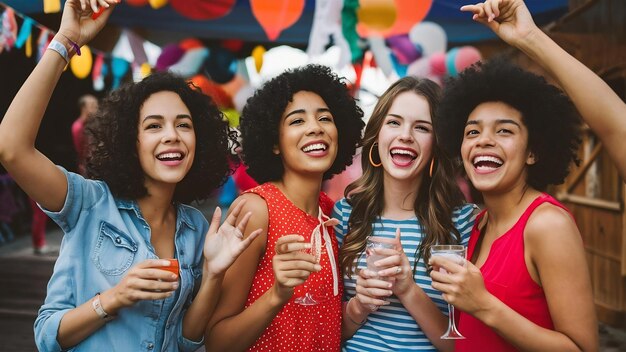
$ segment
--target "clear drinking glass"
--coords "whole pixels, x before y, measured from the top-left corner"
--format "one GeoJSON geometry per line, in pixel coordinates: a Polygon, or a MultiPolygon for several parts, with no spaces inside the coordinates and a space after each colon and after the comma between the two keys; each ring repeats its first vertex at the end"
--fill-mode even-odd
{"type": "MultiPolygon", "coordinates": [[[[315,305],[321,302],[313,295],[310,289],[309,284],[313,284],[316,277],[317,273],[311,273],[307,279],[304,283],[304,288],[305,294],[297,298],[293,301],[298,304],[307,306],[310,305],[315,305]]],[[[321,254],[321,248],[319,251],[316,241],[319,240],[317,236],[313,236],[311,240],[311,248],[303,251],[314,256],[316,261],[316,263],[320,264],[321,254]]]]}
{"type": "MultiPolygon", "coordinates": [[[[374,263],[379,260],[383,259],[387,257],[386,255],[374,252],[377,249],[396,249],[396,243],[395,239],[375,236],[371,236],[367,238],[366,249],[366,257],[367,269],[374,272],[377,272],[386,268],[377,267],[374,263]]],[[[379,306],[370,305],[370,310],[376,310],[379,306]]],[[[376,277],[381,280],[389,281],[389,279],[384,277],[376,277]]]]}
{"type": "MultiPolygon", "coordinates": [[[[465,267],[466,248],[461,245],[433,245],[431,248],[431,256],[441,256],[465,267]]],[[[466,339],[458,330],[455,323],[454,306],[448,303],[448,317],[449,323],[447,331],[441,337],[441,339],[466,339]]],[[[437,268],[441,272],[447,272],[442,268],[437,268]]]]}

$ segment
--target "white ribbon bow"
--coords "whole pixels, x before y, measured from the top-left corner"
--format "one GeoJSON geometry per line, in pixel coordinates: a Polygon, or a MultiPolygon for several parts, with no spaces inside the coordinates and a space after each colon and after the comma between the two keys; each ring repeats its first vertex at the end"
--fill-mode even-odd
{"type": "Polygon", "coordinates": [[[326,226],[334,226],[340,223],[338,220],[324,215],[321,208],[319,208],[319,213],[318,217],[319,225],[315,227],[311,234],[311,247],[315,258],[319,261],[321,256],[322,238],[324,242],[331,267],[333,278],[333,292],[335,297],[339,294],[338,285],[339,287],[337,265],[334,256],[331,239],[326,226]]]}

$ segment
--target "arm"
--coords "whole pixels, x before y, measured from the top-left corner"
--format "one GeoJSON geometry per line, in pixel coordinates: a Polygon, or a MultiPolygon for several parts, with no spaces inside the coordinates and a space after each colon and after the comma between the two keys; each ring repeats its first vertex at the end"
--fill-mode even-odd
{"type": "MultiPolygon", "coordinates": [[[[67,191],[67,180],[61,171],[46,157],[35,149],[35,141],[45,110],[66,63],[62,56],[53,50],[46,50],[43,57],[14,98],[0,125],[0,161],[18,184],[33,199],[47,209],[57,211],[62,208],[67,191]]],[[[106,11],[96,20],[91,20],[91,9],[81,10],[87,6],[88,0],[70,0],[65,3],[60,29],[54,39],[64,45],[70,54],[74,53],[68,38],[82,46],[90,41],[104,25],[111,11],[106,11]]],[[[98,0],[99,5],[104,7],[115,6],[116,0],[98,0]]]]}
{"type": "Polygon", "coordinates": [[[534,212],[527,225],[525,232],[525,254],[527,266],[531,275],[544,289],[551,317],[554,323],[555,330],[546,329],[531,322],[486,291],[480,270],[469,261],[465,268],[440,257],[433,257],[430,262],[435,266],[442,266],[449,274],[432,271],[433,287],[445,293],[444,299],[456,307],[472,315],[491,328],[503,338],[520,350],[525,351],[596,351],[598,347],[597,325],[595,314],[590,280],[580,234],[570,216],[563,210],[550,205],[543,205],[534,212]]]}
{"type": "Polygon", "coordinates": [[[242,216],[240,221],[235,227],[236,221],[240,215],[245,199],[237,204],[227,218],[224,224],[218,228],[221,217],[221,211],[218,207],[213,215],[212,221],[204,245],[204,261],[202,281],[198,292],[192,303],[186,312],[183,321],[182,333],[185,338],[194,341],[201,340],[209,320],[213,314],[219,295],[219,291],[226,271],[235,260],[252,242],[261,233],[261,229],[257,229],[244,239],[243,232],[251,216],[250,211],[242,216]]]}
{"type": "Polygon", "coordinates": [[[622,178],[626,181],[626,155],[623,151],[623,142],[626,138],[626,105],[620,98],[604,81],[588,68],[561,48],[535,25],[529,12],[522,0],[488,0],[484,4],[464,6],[462,11],[470,11],[475,14],[474,19],[486,25],[505,41],[521,50],[541,66],[557,80],[559,84],[572,100],[584,120],[604,143],[622,178]]]}
{"type": "Polygon", "coordinates": [[[245,305],[259,261],[265,251],[274,249],[265,249],[269,217],[266,203],[259,196],[252,194],[244,194],[235,201],[234,207],[243,199],[247,200],[247,204],[243,207],[242,212],[251,212],[255,214],[244,231],[244,237],[250,236],[251,229],[262,228],[262,234],[239,257],[226,273],[223,283],[219,302],[205,332],[205,346],[208,351],[244,351],[254,343],[293,295],[294,287],[303,283],[311,271],[319,270],[319,266],[314,263],[314,257],[298,252],[311,244],[295,243],[304,239],[298,235],[290,235],[284,236],[277,242],[276,249],[277,253],[273,258],[275,284],[250,306],[244,309],[245,305]]]}

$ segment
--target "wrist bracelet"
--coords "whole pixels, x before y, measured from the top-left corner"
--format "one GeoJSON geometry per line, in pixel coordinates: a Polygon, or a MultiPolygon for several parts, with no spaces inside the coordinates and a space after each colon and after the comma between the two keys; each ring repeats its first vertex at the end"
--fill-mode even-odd
{"type": "Polygon", "coordinates": [[[56,52],[61,55],[61,56],[68,64],[70,60],[69,55],[67,49],[63,44],[58,41],[53,39],[48,45],[48,49],[52,50],[56,52]]]}
{"type": "Polygon", "coordinates": [[[75,42],[62,33],[59,32],[59,34],[66,38],[74,50],[77,56],[81,56],[81,53],[80,46],[75,42]]]}
{"type": "Polygon", "coordinates": [[[108,322],[109,321],[115,318],[112,316],[105,312],[101,304],[100,299],[100,294],[98,291],[92,301],[92,306],[97,315],[102,319],[108,322]]]}
{"type": "Polygon", "coordinates": [[[346,306],[346,314],[345,314],[349,321],[358,326],[363,326],[367,321],[367,317],[363,319],[364,320],[360,322],[356,322],[350,315],[348,309],[350,303],[354,297],[352,297],[348,302],[348,303],[346,306]]]}

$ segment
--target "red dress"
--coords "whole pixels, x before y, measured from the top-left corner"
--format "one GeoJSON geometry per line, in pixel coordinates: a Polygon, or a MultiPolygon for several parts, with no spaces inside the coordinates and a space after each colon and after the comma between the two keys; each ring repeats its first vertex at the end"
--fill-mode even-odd
{"type": "MultiPolygon", "coordinates": [[[[537,207],[544,203],[549,203],[565,209],[563,205],[549,195],[544,193],[535,199],[528,207],[517,222],[511,229],[493,242],[487,260],[480,268],[487,290],[508,306],[532,322],[547,329],[554,329],[547,302],[543,289],[532,279],[527,269],[524,257],[524,230],[530,216],[537,207]]],[[[490,328],[471,315],[461,312],[459,320],[459,330],[467,339],[456,341],[455,351],[517,351],[514,347],[502,338],[490,328]]],[[[477,216],[468,245],[467,257],[471,259],[481,232],[477,227],[486,211],[477,216]]]]}
{"type": "MultiPolygon", "coordinates": [[[[343,280],[332,271],[331,262],[334,258],[335,268],[338,261],[338,246],[332,226],[326,226],[330,238],[329,246],[332,250],[332,260],[328,255],[323,242],[320,263],[322,270],[318,273],[310,276],[306,283],[296,288],[294,295],[273,320],[249,351],[339,351],[341,340],[341,319],[342,315],[341,298],[343,291],[343,280]],[[295,298],[303,295],[304,289],[326,299],[316,305],[305,306],[294,303],[295,298]]],[[[246,303],[247,308],[273,286],[275,280],[272,266],[275,244],[279,237],[290,234],[300,234],[308,241],[315,230],[320,228],[320,219],[313,217],[295,206],[277,187],[270,183],[265,183],[246,192],[260,195],[267,203],[269,215],[266,249],[257,268],[246,303]]],[[[330,214],[333,206],[332,200],[322,192],[319,197],[319,204],[323,214],[330,214]]]]}

